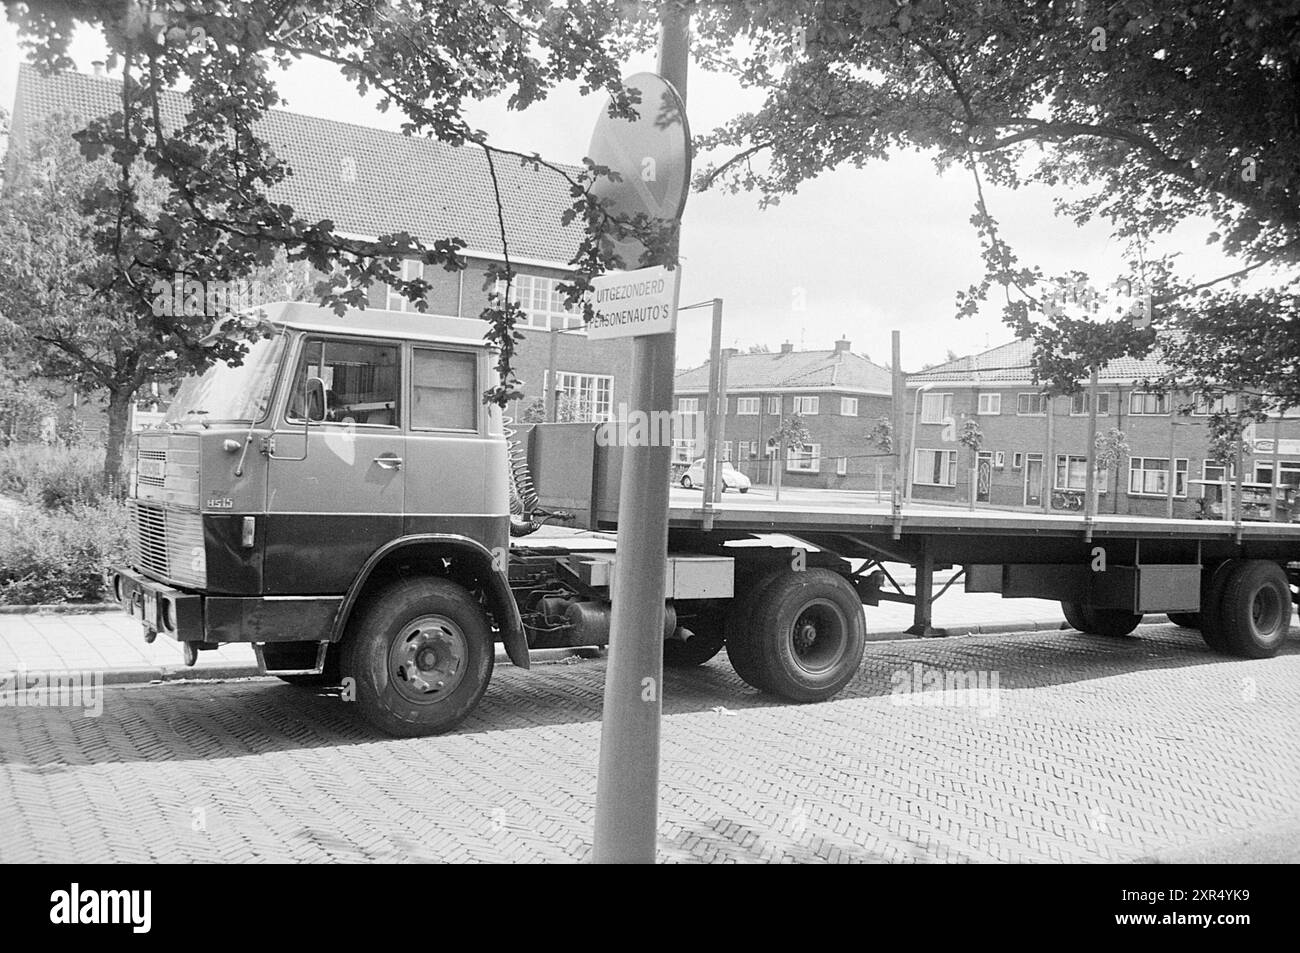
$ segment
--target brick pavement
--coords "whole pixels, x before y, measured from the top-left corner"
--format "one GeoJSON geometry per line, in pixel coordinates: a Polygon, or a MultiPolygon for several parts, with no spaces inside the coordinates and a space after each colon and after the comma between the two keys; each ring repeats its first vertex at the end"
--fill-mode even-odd
{"type": "MultiPolygon", "coordinates": [[[[1187,851],[1296,820],[1300,766],[1300,644],[1294,637],[1275,660],[1228,660],[1210,653],[1195,634],[1167,624],[1144,626],[1134,638],[1105,639],[1058,631],[871,644],[857,679],[835,701],[803,706],[781,703],[742,684],[722,656],[703,668],[666,675],[660,809],[660,858],[666,861],[1134,861],[1187,851]],[[904,704],[892,688],[919,663],[923,668],[998,673],[997,706],[904,704]]],[[[394,740],[377,737],[354,720],[343,701],[264,679],[109,688],[104,714],[94,719],[68,709],[17,708],[0,712],[0,861],[581,861],[589,858],[604,661],[590,660],[521,670],[501,665],[481,706],[456,733],[438,738],[394,740]]]]}

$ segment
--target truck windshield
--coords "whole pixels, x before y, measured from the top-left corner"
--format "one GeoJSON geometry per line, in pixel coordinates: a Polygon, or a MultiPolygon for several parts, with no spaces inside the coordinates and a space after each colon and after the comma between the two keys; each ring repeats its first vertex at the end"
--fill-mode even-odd
{"type": "Polygon", "coordinates": [[[284,346],[285,335],[281,332],[273,337],[252,341],[238,366],[222,362],[214,364],[201,374],[188,377],[181,383],[164,419],[164,423],[223,422],[252,422],[260,418],[269,397],[284,346]]]}

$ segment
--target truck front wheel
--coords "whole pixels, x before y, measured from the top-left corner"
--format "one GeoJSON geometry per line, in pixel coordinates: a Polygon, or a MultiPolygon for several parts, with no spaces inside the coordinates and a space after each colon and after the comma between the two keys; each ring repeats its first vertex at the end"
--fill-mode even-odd
{"type": "Polygon", "coordinates": [[[744,625],[727,637],[728,650],[739,675],[750,684],[797,703],[827,700],[839,692],[858,671],[867,638],[862,604],[853,586],[832,570],[818,568],[799,572],[785,571],[755,590],[757,596],[744,625]]]}
{"type": "Polygon", "coordinates": [[[493,668],[494,650],[491,630],[478,603],[466,589],[450,580],[430,577],[397,581],[378,592],[362,608],[344,644],[343,674],[354,679],[355,701],[367,723],[393,736],[410,737],[439,733],[455,727],[472,711],[486,690],[493,668]]]}

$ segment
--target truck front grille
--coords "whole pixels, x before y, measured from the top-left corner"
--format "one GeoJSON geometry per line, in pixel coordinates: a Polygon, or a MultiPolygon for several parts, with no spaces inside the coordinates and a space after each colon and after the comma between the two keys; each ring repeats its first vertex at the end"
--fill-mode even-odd
{"type": "Polygon", "coordinates": [[[206,571],[201,513],[173,508],[155,503],[135,500],[130,503],[131,523],[131,554],[133,563],[148,574],[169,583],[197,588],[206,587],[206,571]]]}

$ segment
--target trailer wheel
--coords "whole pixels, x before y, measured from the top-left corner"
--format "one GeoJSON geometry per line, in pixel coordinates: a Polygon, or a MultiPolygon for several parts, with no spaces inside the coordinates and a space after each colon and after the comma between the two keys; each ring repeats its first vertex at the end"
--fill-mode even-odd
{"type": "Polygon", "coordinates": [[[1242,564],[1242,560],[1232,559],[1219,564],[1215,569],[1202,575],[1202,591],[1201,595],[1200,630],[1203,641],[1213,651],[1226,654],[1228,650],[1222,637],[1221,608],[1224,586],[1229,576],[1242,564]]]}
{"type": "Polygon", "coordinates": [[[1268,658],[1275,655],[1289,634],[1292,611],[1291,593],[1286,573],[1278,564],[1262,560],[1244,560],[1234,567],[1225,580],[1219,604],[1218,623],[1223,649],[1230,654],[1255,659],[1268,658]]]}
{"type": "Polygon", "coordinates": [[[748,683],[795,702],[816,702],[835,696],[858,671],[865,645],[866,635],[862,604],[854,588],[834,571],[820,568],[800,572],[784,571],[762,590],[750,613],[750,623],[739,636],[745,668],[751,668],[752,678],[737,666],[737,670],[748,683]]]}
{"type": "Polygon", "coordinates": [[[446,579],[427,577],[401,580],[381,590],[365,605],[345,641],[343,671],[355,680],[356,702],[366,722],[393,736],[412,737],[442,732],[453,728],[471,712],[485,692],[492,673],[494,659],[493,636],[480,606],[465,588],[446,579]]]}
{"type": "Polygon", "coordinates": [[[724,630],[728,660],[736,673],[748,684],[761,690],[771,690],[764,682],[757,655],[758,638],[753,634],[753,610],[759,595],[767,591],[786,570],[780,570],[764,575],[738,593],[729,605],[724,630]]]}
{"type": "Polygon", "coordinates": [[[663,646],[663,663],[666,668],[690,668],[706,663],[720,652],[725,642],[725,617],[721,609],[708,609],[689,620],[690,624],[684,627],[679,626],[673,637],[665,640],[663,646]],[[683,640],[676,637],[684,628],[692,634],[689,639],[683,640]]]}
{"type": "Polygon", "coordinates": [[[1198,612],[1172,612],[1167,614],[1170,622],[1180,627],[1197,630],[1201,629],[1201,614],[1198,612]]]}
{"type": "Polygon", "coordinates": [[[1076,603],[1062,601],[1062,610],[1068,623],[1074,628],[1084,633],[1112,637],[1128,636],[1139,624],[1144,616],[1119,609],[1097,607],[1086,603],[1076,603]]]}

